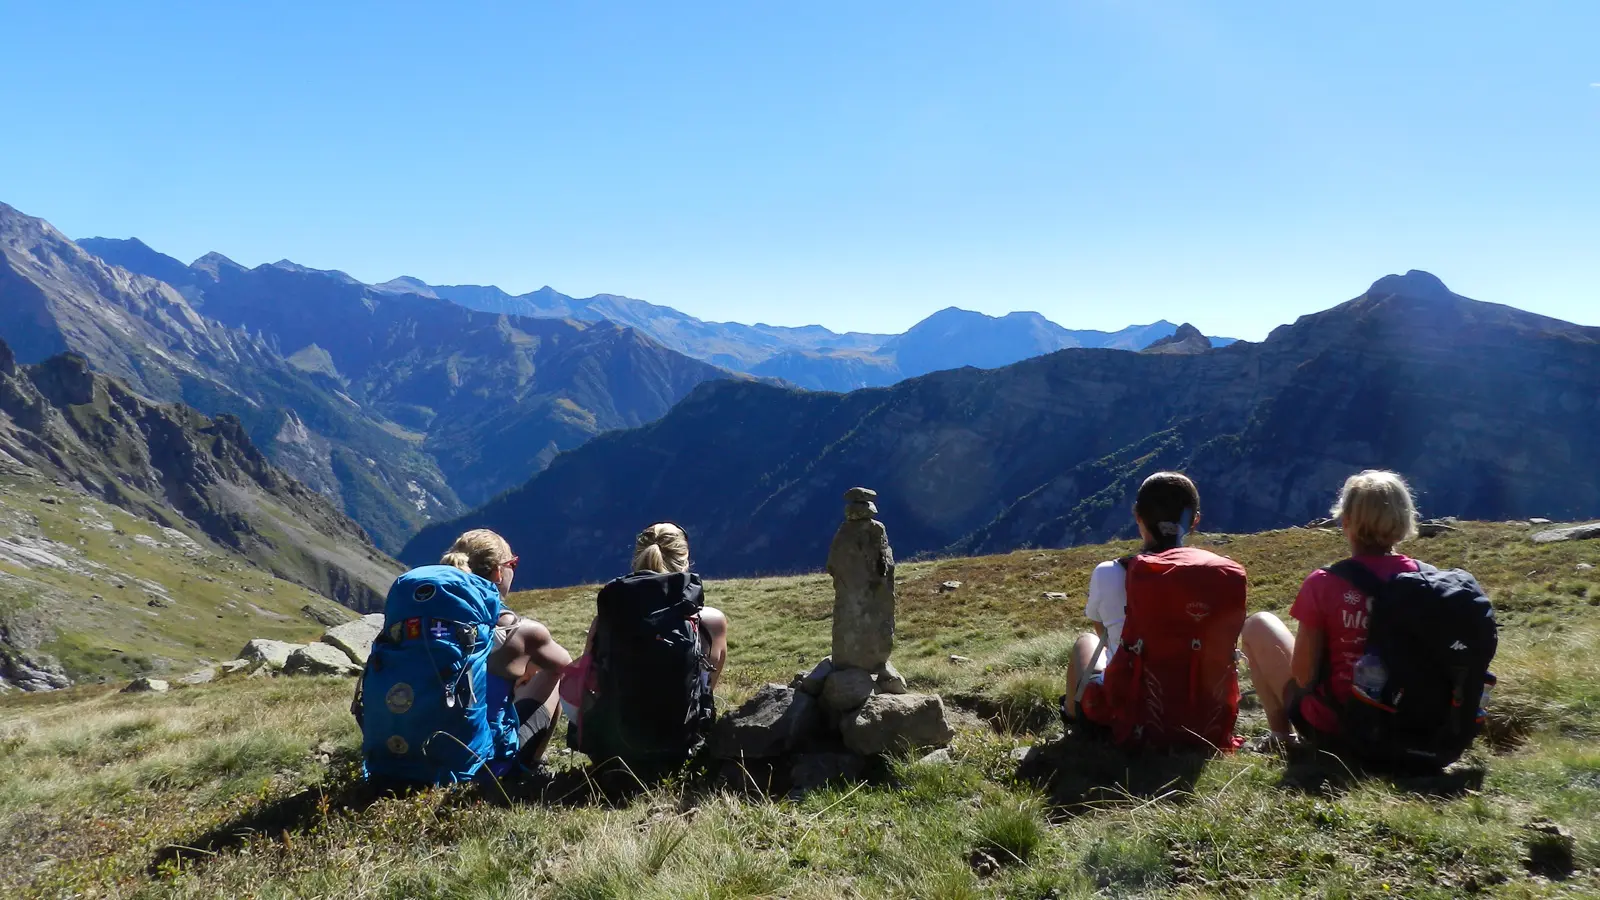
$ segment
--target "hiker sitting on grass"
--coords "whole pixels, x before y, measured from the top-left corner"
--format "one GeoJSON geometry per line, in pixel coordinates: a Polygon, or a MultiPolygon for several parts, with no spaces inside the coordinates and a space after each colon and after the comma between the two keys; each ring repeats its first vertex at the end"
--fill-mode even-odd
{"type": "Polygon", "coordinates": [[[560,676],[572,659],[541,624],[520,619],[503,606],[519,561],[505,541],[495,532],[479,529],[461,535],[436,565],[415,568],[397,577],[385,599],[383,624],[360,679],[352,709],[363,731],[363,770],[371,780],[404,784],[440,784],[507,776],[522,767],[537,768],[553,731],[560,676]]]}
{"type": "Polygon", "coordinates": [[[1249,617],[1242,643],[1275,745],[1292,747],[1298,736],[1366,761],[1437,767],[1455,761],[1482,727],[1482,699],[1495,678],[1486,670],[1498,643],[1492,608],[1473,577],[1460,570],[1441,572],[1398,553],[1396,546],[1417,534],[1416,512],[1408,484],[1394,472],[1369,470],[1348,478],[1331,513],[1340,523],[1352,554],[1347,560],[1309,574],[1288,613],[1299,622],[1298,636],[1291,634],[1279,618],[1265,611],[1249,617]]]}
{"type": "MultiPolygon", "coordinates": [[[[572,660],[569,652],[553,639],[547,628],[534,620],[524,619],[508,608],[500,609],[493,634],[493,647],[487,661],[491,705],[510,699],[518,721],[519,759],[530,767],[542,759],[554,729],[559,700],[558,687],[564,669],[572,660]]],[[[520,560],[501,536],[491,530],[481,529],[465,532],[442,558],[440,563],[479,575],[495,584],[502,599],[508,595],[520,560]]]]}
{"type": "Polygon", "coordinates": [[[1091,575],[1086,614],[1094,624],[1095,633],[1081,635],[1073,648],[1062,712],[1066,720],[1108,728],[1118,744],[1152,746],[1191,744],[1231,749],[1239,699],[1235,648],[1245,609],[1245,571],[1236,563],[1203,549],[1184,547],[1184,540],[1199,522],[1200,498],[1194,482],[1178,472],[1159,472],[1146,479],[1137,492],[1133,515],[1144,545],[1136,555],[1100,564],[1091,575]]]}
{"type": "Polygon", "coordinates": [[[583,657],[570,667],[562,686],[562,701],[569,718],[568,744],[598,764],[617,757],[631,766],[680,764],[699,747],[714,717],[713,693],[727,657],[727,618],[720,610],[704,606],[700,576],[691,573],[687,538],[681,527],[663,522],[649,527],[636,537],[631,574],[611,581],[600,590],[583,657]]]}

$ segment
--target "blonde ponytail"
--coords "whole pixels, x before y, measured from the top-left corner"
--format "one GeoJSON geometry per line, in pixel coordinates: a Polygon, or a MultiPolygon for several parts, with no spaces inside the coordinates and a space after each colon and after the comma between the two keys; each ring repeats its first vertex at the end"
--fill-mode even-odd
{"type": "Polygon", "coordinates": [[[648,571],[664,574],[675,572],[687,572],[689,568],[689,549],[686,535],[682,529],[672,523],[661,523],[650,526],[637,536],[632,563],[633,571],[640,572],[648,571]]]}
{"type": "Polygon", "coordinates": [[[462,534],[441,558],[439,564],[456,568],[493,581],[499,567],[510,560],[513,555],[507,542],[495,532],[485,529],[476,529],[462,534]]]}

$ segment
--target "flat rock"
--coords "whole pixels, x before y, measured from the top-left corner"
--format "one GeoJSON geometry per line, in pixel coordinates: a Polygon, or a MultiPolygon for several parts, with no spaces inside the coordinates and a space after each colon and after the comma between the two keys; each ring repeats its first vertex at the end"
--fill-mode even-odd
{"type": "Polygon", "coordinates": [[[235,659],[222,662],[217,667],[219,677],[224,677],[248,670],[255,663],[260,660],[235,659]]]}
{"type": "Polygon", "coordinates": [[[872,674],[864,669],[849,668],[835,670],[825,680],[821,699],[824,705],[830,710],[837,712],[852,710],[862,705],[873,692],[875,686],[872,674]]]}
{"type": "Polygon", "coordinates": [[[169,691],[169,685],[167,681],[148,677],[140,677],[135,679],[122,690],[123,693],[131,693],[150,692],[163,693],[169,691]]]}
{"type": "Polygon", "coordinates": [[[338,649],[345,653],[353,663],[364,666],[370,655],[372,644],[380,633],[384,622],[383,614],[369,614],[352,621],[329,628],[322,637],[321,641],[338,649]]]}
{"type": "Polygon", "coordinates": [[[1552,524],[1552,520],[1542,517],[1532,517],[1527,520],[1529,525],[1547,525],[1552,524]]]}
{"type": "Polygon", "coordinates": [[[860,502],[870,502],[875,501],[878,493],[874,490],[863,487],[853,487],[845,492],[844,497],[846,501],[851,503],[860,502]]]}
{"type": "Polygon", "coordinates": [[[845,717],[841,724],[841,736],[847,748],[854,752],[867,756],[893,751],[918,750],[947,745],[955,733],[946,719],[942,699],[936,694],[878,694],[870,697],[854,715],[845,717]]]}
{"type": "Polygon", "coordinates": [[[821,726],[822,715],[815,696],[777,684],[767,684],[735,711],[718,718],[708,744],[712,755],[723,760],[760,759],[783,756],[821,726]]]}
{"type": "Polygon", "coordinates": [[[943,581],[939,586],[939,591],[942,593],[952,592],[961,589],[963,582],[957,580],[943,581]]]}
{"type": "Polygon", "coordinates": [[[269,668],[282,669],[293,652],[305,646],[286,642],[267,639],[253,639],[246,644],[238,654],[239,658],[251,661],[260,661],[266,663],[269,668]]]}
{"type": "Polygon", "coordinates": [[[917,760],[917,765],[947,765],[952,763],[953,759],[948,748],[939,748],[929,753],[917,760]]]}
{"type": "Polygon", "coordinates": [[[216,679],[218,675],[218,667],[208,665],[195,670],[177,679],[180,684],[193,685],[208,683],[216,679]]]}
{"type": "Polygon", "coordinates": [[[362,667],[353,662],[345,652],[329,644],[315,643],[299,647],[290,654],[283,668],[284,674],[325,675],[348,676],[361,674],[362,667]]]}
{"type": "Polygon", "coordinates": [[[1533,534],[1531,539],[1536,543],[1549,543],[1573,540],[1584,540],[1600,538],[1600,522],[1541,531],[1533,534]]]}
{"type": "Polygon", "coordinates": [[[1439,521],[1431,521],[1418,522],[1417,528],[1417,532],[1420,537],[1426,538],[1439,536],[1456,530],[1452,525],[1439,521]]]}
{"type": "Polygon", "coordinates": [[[1043,592],[1043,599],[1051,601],[1065,601],[1068,597],[1067,593],[1059,592],[1043,592]]]}

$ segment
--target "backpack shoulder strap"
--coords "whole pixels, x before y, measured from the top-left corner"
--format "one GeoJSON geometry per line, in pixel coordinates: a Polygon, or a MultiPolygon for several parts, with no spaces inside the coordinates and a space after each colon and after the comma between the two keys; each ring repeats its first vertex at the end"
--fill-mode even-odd
{"type": "Polygon", "coordinates": [[[1323,567],[1323,571],[1336,576],[1350,583],[1367,595],[1375,598],[1384,592],[1386,583],[1364,565],[1351,557],[1329,566],[1323,567]]]}

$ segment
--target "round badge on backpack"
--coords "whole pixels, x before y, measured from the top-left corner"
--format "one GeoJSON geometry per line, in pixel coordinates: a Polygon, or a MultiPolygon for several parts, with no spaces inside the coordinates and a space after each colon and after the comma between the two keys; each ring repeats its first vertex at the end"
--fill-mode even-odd
{"type": "Polygon", "coordinates": [[[426,602],[432,599],[435,594],[437,589],[435,585],[430,583],[424,583],[415,588],[413,596],[416,602],[426,602]]]}
{"type": "Polygon", "coordinates": [[[408,683],[400,682],[390,688],[385,697],[385,705],[390,712],[397,715],[406,713],[412,707],[414,700],[414,691],[408,683]]]}
{"type": "Polygon", "coordinates": [[[405,738],[399,735],[392,735],[386,742],[386,748],[393,754],[399,756],[405,755],[409,749],[409,745],[405,738]]]}

